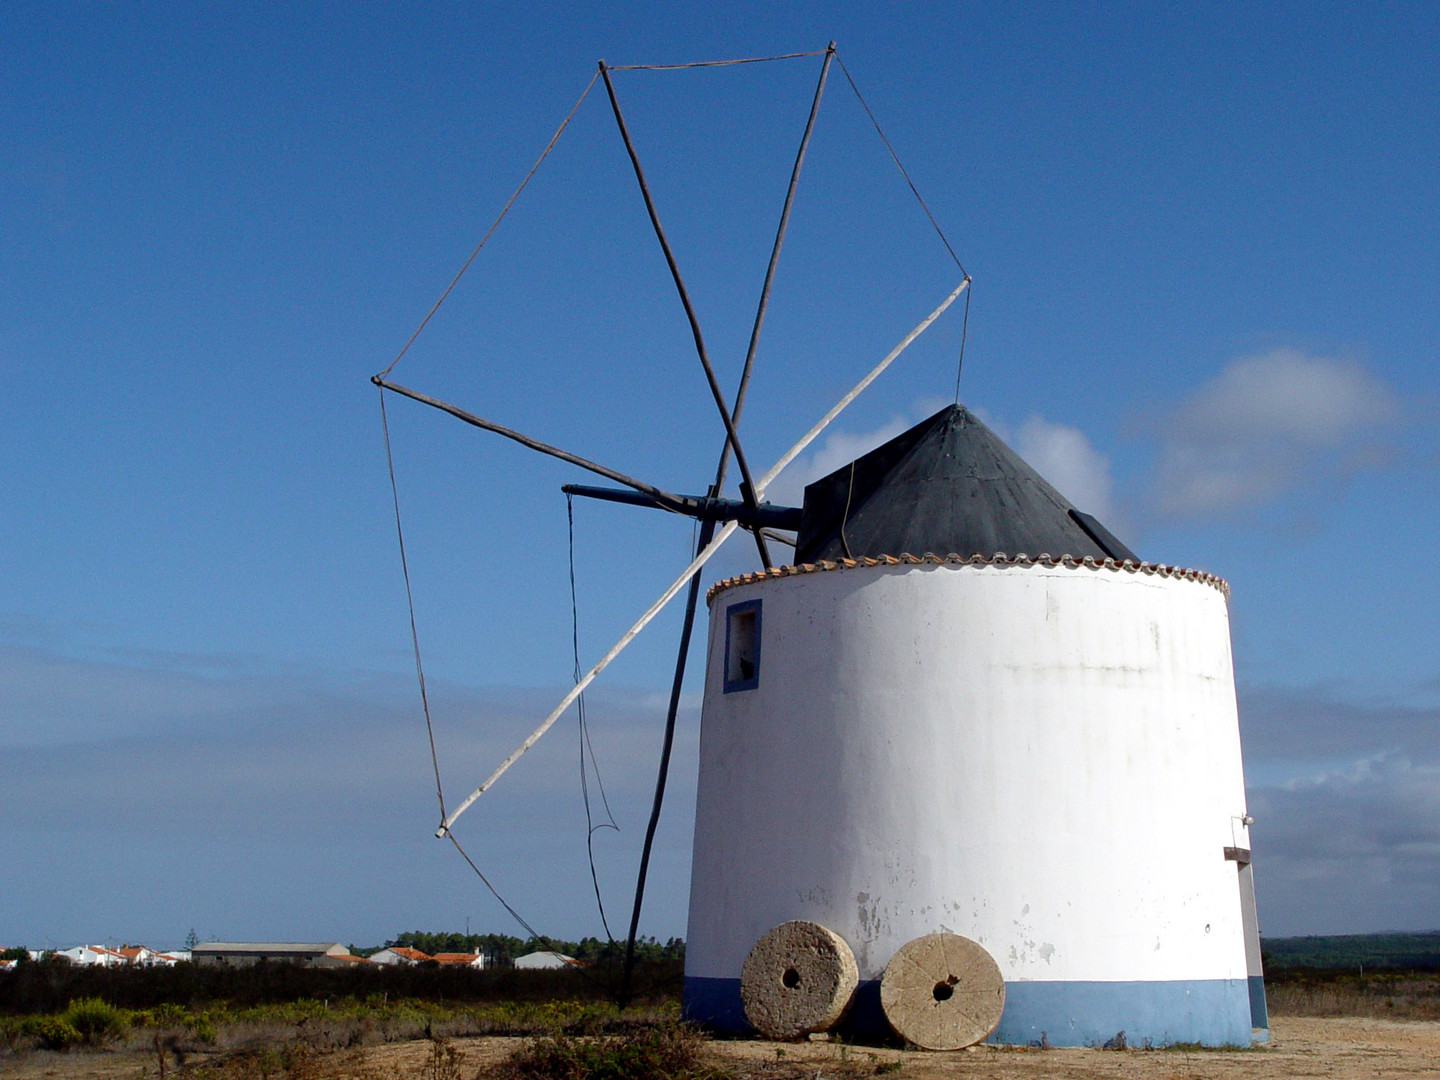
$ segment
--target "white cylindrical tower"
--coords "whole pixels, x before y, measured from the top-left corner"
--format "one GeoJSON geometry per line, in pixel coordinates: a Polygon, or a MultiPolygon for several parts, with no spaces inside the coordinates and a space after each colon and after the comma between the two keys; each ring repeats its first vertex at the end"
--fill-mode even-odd
{"type": "MultiPolygon", "coordinates": [[[[1010,1044],[1102,1045],[1122,1032],[1128,1044],[1250,1044],[1253,1031],[1240,867],[1248,866],[1249,846],[1225,584],[1205,574],[1104,557],[876,556],[809,563],[722,582],[712,590],[686,966],[686,1014],[723,1029],[743,1029],[738,980],[746,954],[762,935],[785,920],[811,920],[841,935],[854,952],[862,985],[854,1009],[859,1028],[876,1022],[879,979],[889,958],[906,942],[941,930],[971,938],[992,954],[1006,982],[1005,1011],[991,1040],[1010,1044]]],[[[837,536],[848,547],[864,537],[848,505],[837,536]]],[[[872,500],[872,521],[882,521],[886,508],[872,500]]]]}
{"type": "Polygon", "coordinates": [[[755,940],[786,919],[810,919],[839,933],[854,950],[862,980],[877,980],[890,956],[908,940],[941,930],[973,938],[993,954],[1007,982],[1007,1004],[995,1038],[1006,1043],[1100,1044],[1124,1030],[1129,1041],[1249,1044],[1251,1028],[1240,884],[1232,851],[1249,847],[1225,597],[1217,580],[1143,567],[973,560],[857,566],[724,583],[712,594],[686,973],[687,1012],[723,1025],[737,1010],[739,969],[755,940]]]}

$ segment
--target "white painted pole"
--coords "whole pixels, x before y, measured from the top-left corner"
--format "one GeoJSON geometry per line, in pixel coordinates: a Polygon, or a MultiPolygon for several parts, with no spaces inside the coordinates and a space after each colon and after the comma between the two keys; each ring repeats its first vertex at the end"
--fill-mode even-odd
{"type": "Polygon", "coordinates": [[[787,451],[757,483],[756,498],[760,497],[771,482],[863,391],[923,332],[955,301],[972,280],[968,276],[884,358],[807,432],[805,436],[787,451]]]}
{"type": "Polygon", "coordinates": [[[702,550],[683,572],[594,666],[571,689],[539,726],[493,771],[491,775],[445,818],[435,836],[442,837],[458,817],[546,732],[584,690],[700,569],[738,527],[738,522],[730,521],[725,524],[706,548],[702,550]]]}
{"type": "MultiPolygon", "coordinates": [[[[577,682],[537,728],[473,791],[444,820],[435,833],[442,838],[462,813],[472,805],[505,772],[545,734],[584,690],[707,562],[738,527],[737,521],[730,521],[725,524],[710,543],[593,667],[577,682]]],[[[756,482],[755,491],[757,501],[771,482],[862,392],[926,329],[955,301],[971,280],[967,277],[953,291],[832,408],[756,482]]]]}

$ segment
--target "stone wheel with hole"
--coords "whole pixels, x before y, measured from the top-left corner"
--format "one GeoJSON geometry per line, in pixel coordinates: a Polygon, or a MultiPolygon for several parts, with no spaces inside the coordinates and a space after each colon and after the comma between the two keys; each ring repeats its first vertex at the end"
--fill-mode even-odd
{"type": "Polygon", "coordinates": [[[850,948],[840,936],[815,922],[796,920],[780,924],[765,934],[750,951],[741,969],[740,992],[746,1018],[758,1032],[771,1039],[795,1039],[831,1028],[844,1015],[858,985],[858,969],[850,948]]]}
{"type": "Polygon", "coordinates": [[[887,1020],[898,1035],[917,1046],[929,1050],[955,1050],[980,1042],[998,1026],[1005,1000],[1005,985],[997,964],[982,946],[968,938],[948,933],[934,933],[910,941],[897,951],[887,965],[881,980],[881,1004],[887,1020]]]}

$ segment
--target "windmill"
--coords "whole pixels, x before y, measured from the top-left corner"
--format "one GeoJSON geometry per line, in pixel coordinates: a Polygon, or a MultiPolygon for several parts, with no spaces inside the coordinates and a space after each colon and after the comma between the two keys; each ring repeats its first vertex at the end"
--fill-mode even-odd
{"type": "MultiPolygon", "coordinates": [[[[824,50],[765,57],[671,65],[608,65],[601,60],[589,84],[486,234],[392,362],[370,380],[378,387],[392,487],[395,473],[384,406],[386,391],[425,404],[477,428],[494,433],[622,485],[619,489],[567,484],[565,494],[661,509],[695,519],[700,526],[692,560],[607,652],[583,675],[524,741],[457,805],[448,808],[444,798],[411,603],[411,629],[436,778],[441,817],[435,836],[449,839],[479,874],[453,834],[454,823],[579,700],[585,689],[682,590],[686,596],[653,801],[641,853],[619,992],[621,1004],[629,999],[637,936],[653,842],[662,809],[700,587],[698,572],[738,529],[749,533],[764,571],[776,568],[769,544],[800,525],[800,508],[773,506],[764,500],[766,489],[877,377],[966,291],[971,281],[892,149],[831,42],[824,50]],[[438,310],[555,145],[597,81],[602,82],[649,219],[685,315],[702,372],[720,418],[724,438],[715,470],[699,495],[678,495],[391,380],[390,374],[438,310]],[[738,432],[775,276],[801,174],[832,64],[838,64],[899,170],[955,263],[960,282],[768,469],[755,476],[738,432]],[[785,194],[738,384],[732,399],[726,397],[709,354],[702,329],[627,126],[611,74],[618,71],[711,67],[808,58],[821,57],[818,79],[785,194]],[[739,476],[738,499],[724,497],[732,461],[739,476]]],[[[396,494],[396,520],[404,566],[404,543],[396,494]]]]}
{"type": "Polygon", "coordinates": [[[1095,517],[1070,503],[958,401],[805,488],[803,507],[773,507],[764,495],[781,471],[969,287],[958,258],[959,283],[765,472],[752,472],[738,430],[768,300],[809,139],[836,50],[822,55],[820,75],[787,190],[735,398],[726,400],[615,95],[610,66],[598,69],[725,433],[717,468],[703,495],[677,495],[390,381],[388,369],[373,379],[382,392],[401,394],[620,484],[621,490],[566,484],[566,493],[661,509],[700,522],[693,558],[665,591],[482,784],[442,816],[437,835],[453,841],[453,823],[525,753],[666,604],[688,590],[657,782],[640,864],[619,997],[628,1000],[635,941],[699,595],[698,572],[736,530],[750,532],[762,568],[711,587],[685,979],[685,1015],[717,1028],[795,1038],[847,1022],[856,1033],[894,1032],[934,1050],[990,1038],[1018,1045],[1237,1044],[1263,1039],[1266,1022],[1225,581],[1203,572],[1140,560],[1095,517]],[[776,566],[769,549],[781,530],[795,530],[793,563],[776,566]],[[723,496],[731,458],[740,475],[738,500],[723,496]]]}

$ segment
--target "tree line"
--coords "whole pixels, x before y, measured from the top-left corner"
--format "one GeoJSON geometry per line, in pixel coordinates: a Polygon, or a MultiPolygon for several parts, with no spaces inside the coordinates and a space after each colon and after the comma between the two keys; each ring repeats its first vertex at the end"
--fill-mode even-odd
{"type": "MultiPolygon", "coordinates": [[[[386,942],[385,947],[410,947],[432,956],[438,953],[479,953],[490,967],[507,967],[518,957],[536,951],[557,951],[589,964],[602,965],[622,961],[626,943],[586,937],[577,941],[543,938],[524,939],[506,934],[472,934],[407,931],[386,942]]],[[[642,962],[683,962],[685,951],[684,939],[673,937],[662,943],[653,936],[636,939],[636,958],[642,962]]]]}
{"type": "Polygon", "coordinates": [[[1312,970],[1440,971],[1440,931],[1416,933],[1386,933],[1297,937],[1262,940],[1262,963],[1267,974],[1285,971],[1312,970]]]}

